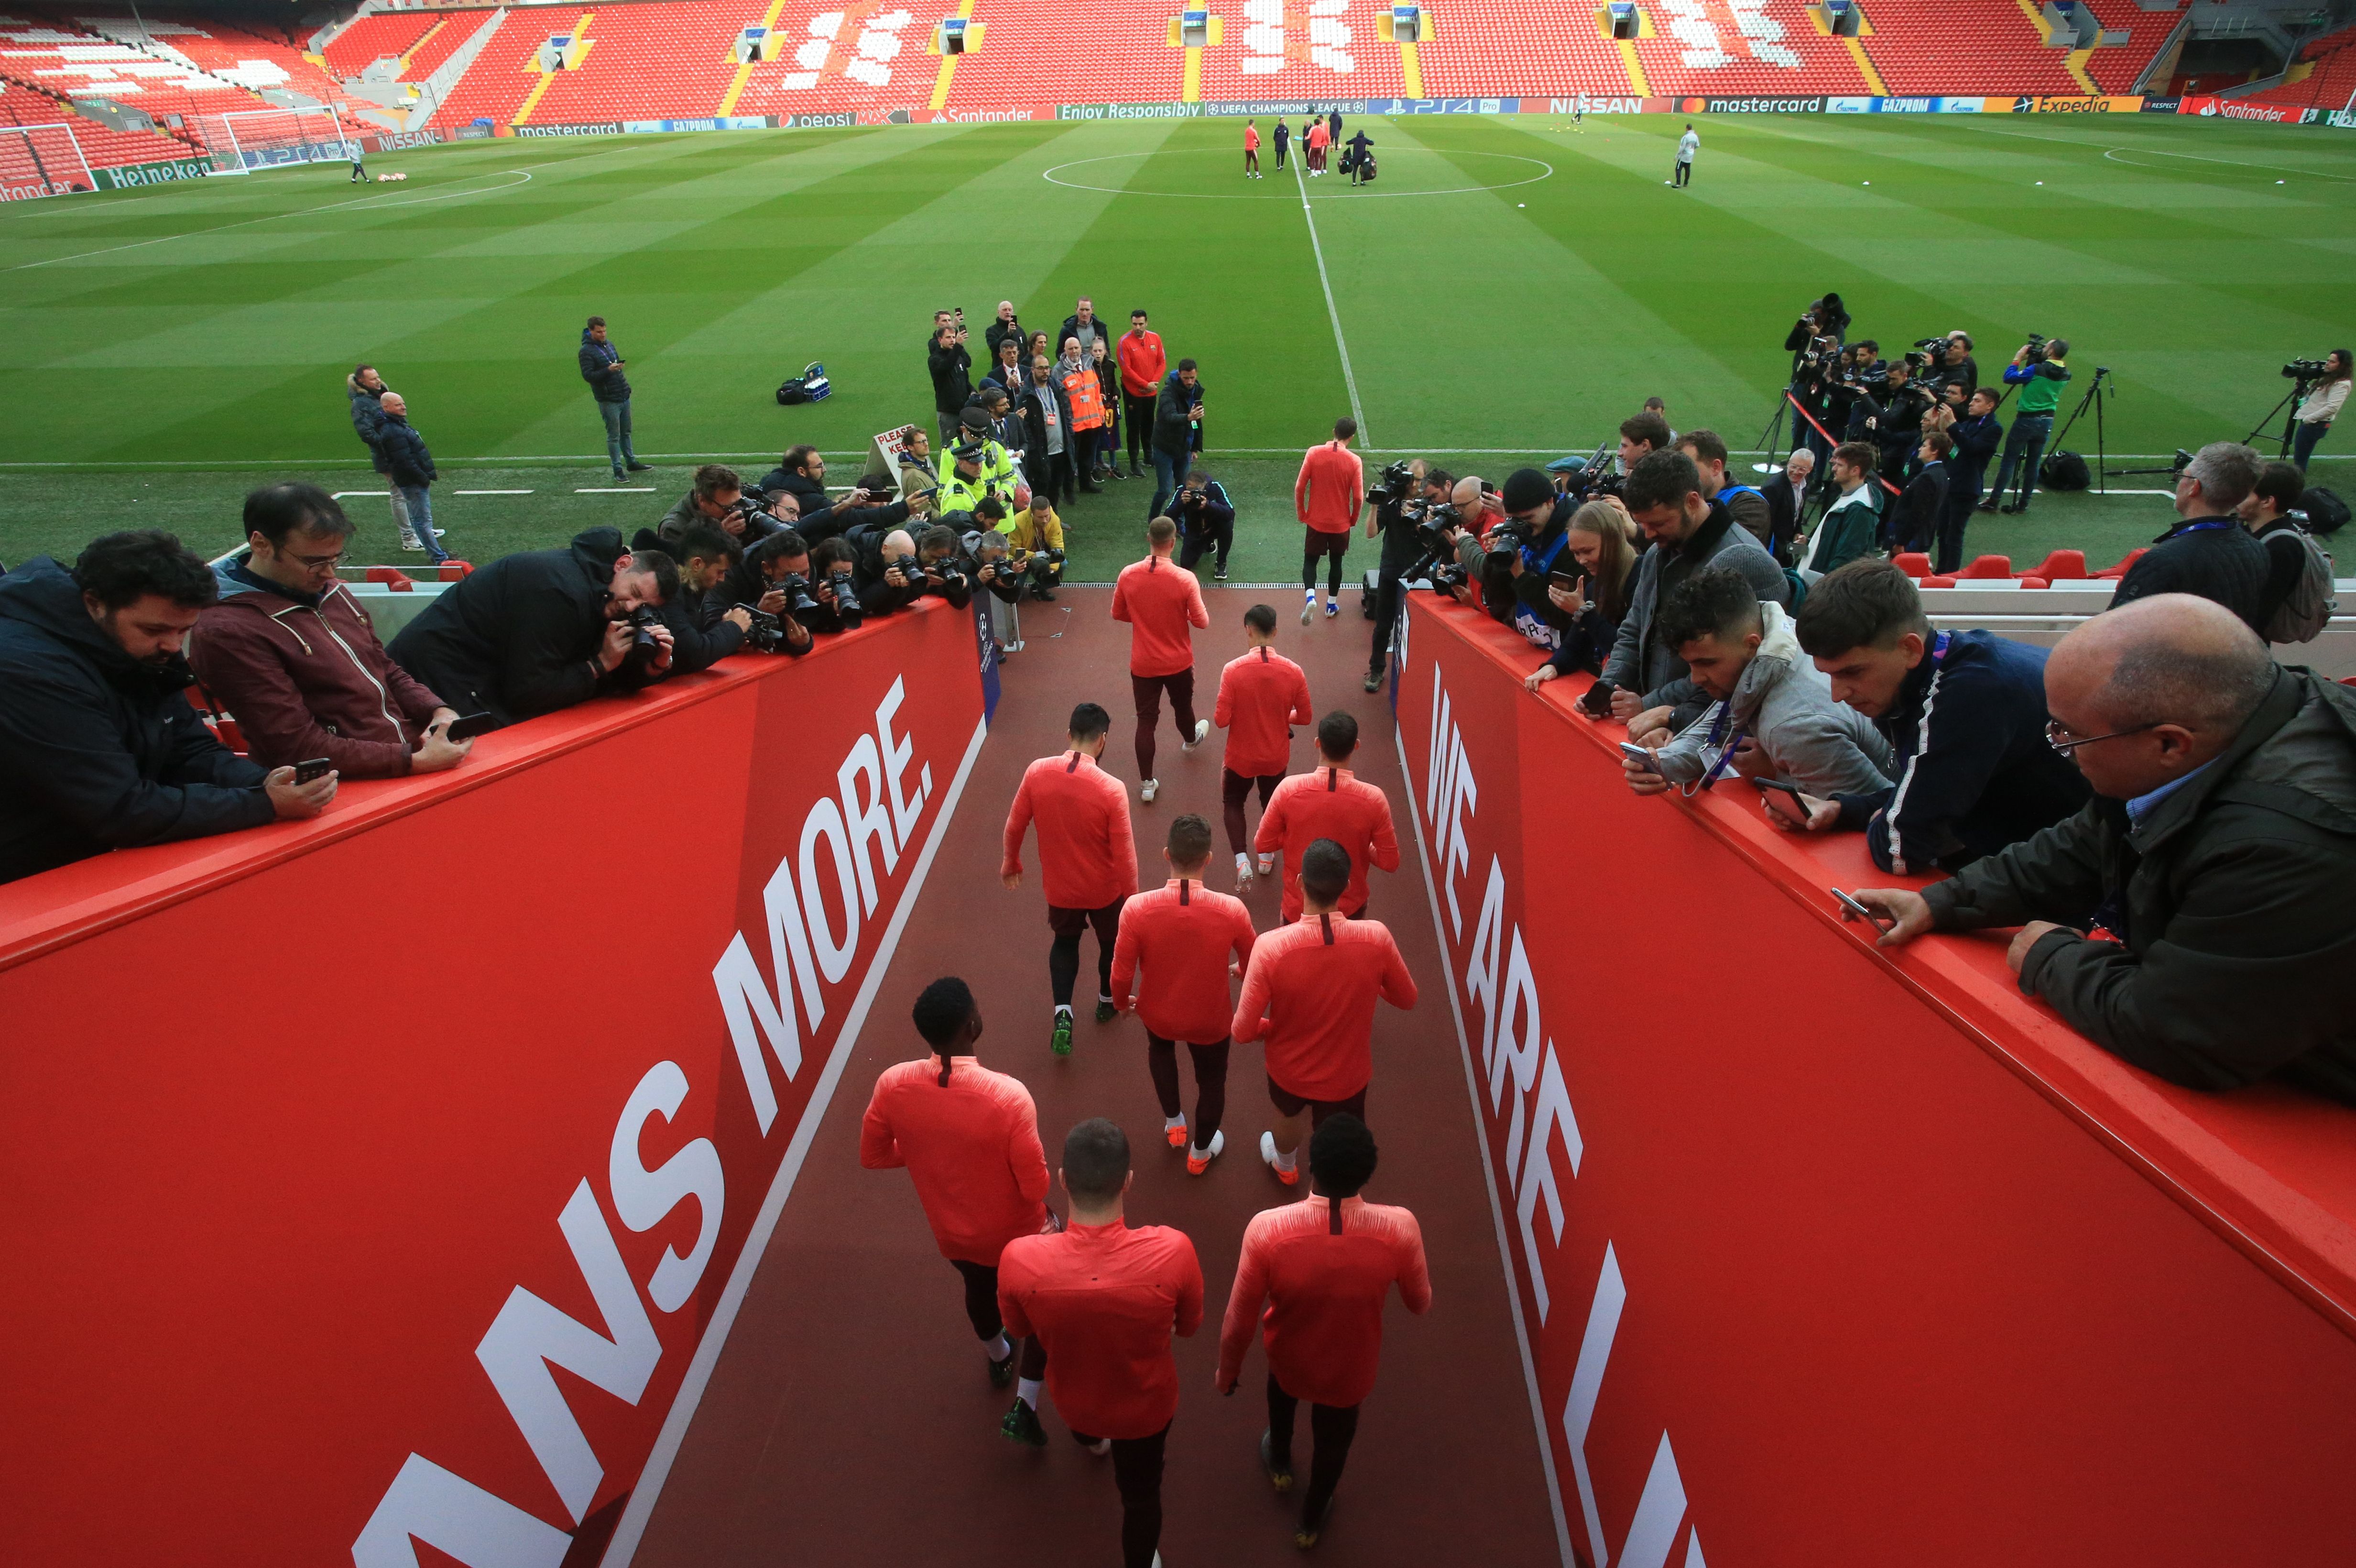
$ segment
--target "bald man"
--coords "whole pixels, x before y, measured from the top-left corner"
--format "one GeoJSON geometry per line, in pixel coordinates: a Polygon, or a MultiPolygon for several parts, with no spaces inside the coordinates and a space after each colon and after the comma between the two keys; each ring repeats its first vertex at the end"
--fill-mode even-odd
{"type": "Polygon", "coordinates": [[[2061,641],[2045,667],[2050,741],[2083,772],[2096,796],[2080,812],[1922,891],[1862,890],[1854,896],[1896,921],[1880,943],[1899,945],[1928,932],[2019,926],[2008,957],[2024,992],[2044,998],[2071,1025],[2128,1062],[2187,1088],[2225,1090],[2274,1074],[2356,1104],[2356,1015],[2346,1006],[2343,977],[2356,958],[2356,692],[2302,669],[2282,669],[2239,616],[2207,598],[2163,593],[2093,618],[2061,641]]]}

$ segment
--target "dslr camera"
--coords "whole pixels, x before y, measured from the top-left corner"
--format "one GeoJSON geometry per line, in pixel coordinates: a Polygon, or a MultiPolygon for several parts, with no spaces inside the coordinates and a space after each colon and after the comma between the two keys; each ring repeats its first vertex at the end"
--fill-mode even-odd
{"type": "Polygon", "coordinates": [[[642,604],[633,609],[628,617],[628,624],[634,628],[632,654],[654,656],[659,653],[660,645],[652,630],[661,624],[661,618],[652,607],[642,604]]]}
{"type": "MultiPolygon", "coordinates": [[[[744,640],[746,646],[755,651],[766,653],[782,653],[787,645],[787,638],[781,618],[745,605],[751,623],[744,640]]],[[[816,601],[810,601],[814,609],[816,601]]]]}
{"type": "Polygon", "coordinates": [[[2282,366],[2281,373],[2284,378],[2304,382],[2320,380],[2328,372],[2328,359],[2295,359],[2282,366]]]}
{"type": "Polygon", "coordinates": [[[813,617],[822,614],[823,607],[812,592],[809,580],[802,573],[790,573],[775,586],[785,595],[787,613],[809,627],[813,617]]]}
{"type": "Polygon", "coordinates": [[[1423,553],[1399,575],[1402,583],[1430,580],[1437,590],[1446,592],[1467,582],[1469,575],[1457,560],[1452,533],[1462,527],[1462,510],[1451,504],[1409,500],[1402,504],[1402,517],[1414,527],[1416,541],[1423,553]]]}

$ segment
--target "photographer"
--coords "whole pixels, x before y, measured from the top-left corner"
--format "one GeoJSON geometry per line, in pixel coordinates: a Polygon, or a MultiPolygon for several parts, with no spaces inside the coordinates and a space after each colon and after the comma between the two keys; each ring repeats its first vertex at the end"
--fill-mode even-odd
{"type": "Polygon", "coordinates": [[[2033,337],[2017,352],[2002,377],[2007,385],[2019,388],[2015,416],[2008,434],[1996,485],[1978,509],[2016,515],[2026,511],[2038,482],[2040,467],[2062,386],[2071,379],[2064,361],[2069,347],[2067,339],[2033,337]],[[1999,505],[2019,474],[2016,502],[1999,505]]]}
{"type": "Polygon", "coordinates": [[[1184,357],[1168,375],[1156,397],[1151,450],[1157,485],[1149,517],[1161,515],[1189,471],[1197,440],[1197,429],[1204,415],[1205,392],[1194,358],[1184,357]]]}
{"type": "Polygon", "coordinates": [[[2346,402],[2351,381],[2351,354],[2348,348],[2332,349],[2324,363],[2324,376],[2300,402],[2296,414],[2291,462],[2304,474],[2311,455],[2346,402]]]}
{"type": "Polygon", "coordinates": [[[935,592],[961,610],[970,605],[970,584],[951,560],[958,547],[957,529],[937,523],[913,539],[906,529],[856,528],[843,538],[854,554],[860,599],[865,613],[884,614],[914,603],[928,593],[935,592]]]}
{"type": "Polygon", "coordinates": [[[1977,388],[1972,392],[1960,416],[1944,409],[1934,411],[1930,426],[1948,435],[1953,446],[1947,461],[1948,489],[1938,530],[1933,571],[1944,575],[1961,569],[1965,529],[1984,487],[1987,467],[2002,438],[2002,428],[1994,412],[1999,394],[1993,388],[1977,388]]]}
{"type": "MultiPolygon", "coordinates": [[[[753,624],[751,610],[733,598],[727,585],[732,573],[742,571],[743,550],[727,533],[710,524],[694,524],[685,530],[678,542],[680,592],[661,610],[674,640],[670,675],[698,672],[741,650],[753,624]]],[[[809,638],[804,632],[798,647],[787,646],[790,652],[808,652],[809,638]]]]}
{"type": "Polygon", "coordinates": [[[1932,371],[1925,379],[1938,389],[1957,387],[1966,399],[1979,385],[1977,365],[1973,354],[1974,342],[1969,334],[1959,329],[1947,334],[1944,340],[1927,340],[1922,347],[1936,354],[1932,371]]]}
{"type": "Polygon", "coordinates": [[[1840,309],[1837,294],[1810,302],[1788,335],[1783,347],[1793,355],[1793,379],[1796,382],[1814,366],[1819,366],[1837,354],[1847,325],[1847,312],[1840,309]]]}
{"type": "Polygon", "coordinates": [[[1050,497],[1044,491],[1033,490],[1029,507],[1013,512],[1004,528],[1012,549],[1033,560],[1033,598],[1052,601],[1056,597],[1053,590],[1061,584],[1065,560],[1065,533],[1050,497]]]}
{"type": "Polygon", "coordinates": [[[1205,553],[1213,556],[1215,581],[1227,580],[1227,561],[1233,544],[1236,508],[1224,485],[1210,478],[1205,471],[1190,468],[1173,502],[1172,516],[1181,528],[1180,567],[1191,571],[1205,553]]]}
{"type": "Polygon", "coordinates": [[[1677,435],[1673,445],[1694,461],[1702,479],[1702,490],[1707,499],[1724,502],[1737,523],[1772,553],[1774,545],[1772,509],[1764,495],[1758,488],[1728,481],[1728,451],[1719,436],[1708,430],[1698,430],[1677,435]]]}
{"type": "Polygon", "coordinates": [[[1850,439],[1869,441],[1878,450],[1879,470],[1894,484],[1902,484],[1912,473],[1916,448],[1920,445],[1924,419],[1936,399],[1913,379],[1916,368],[1912,355],[1888,366],[1886,375],[1878,385],[1869,381],[1860,384],[1855,411],[1863,415],[1863,433],[1851,435],[1850,439]]]}
{"type": "MultiPolygon", "coordinates": [[[[1850,434],[1851,425],[1861,421],[1856,406],[1864,381],[1862,367],[1869,363],[1870,346],[1864,343],[1845,347],[1828,368],[1822,390],[1822,406],[1818,416],[1824,427],[1822,433],[1811,430],[1808,443],[1817,457],[1816,472],[1820,486],[1828,476],[1833,447],[1842,441],[1858,439],[1850,434]]],[[[1877,382],[1882,378],[1877,373],[1873,379],[1877,382]]]]}
{"type": "Polygon", "coordinates": [[[928,366],[936,403],[937,425],[944,448],[957,443],[959,415],[971,393],[970,357],[966,346],[967,332],[959,320],[938,325],[928,354],[928,366]]]}
{"type": "Polygon", "coordinates": [[[1640,461],[1629,476],[1622,499],[1625,508],[1654,546],[1640,560],[1635,586],[1601,678],[1587,696],[1588,711],[1598,715],[1606,702],[1612,716],[1630,722],[1632,734],[1663,727],[1683,729],[1706,705],[1674,649],[1661,643],[1655,623],[1659,604],[1687,578],[1714,563],[1738,570],[1760,600],[1783,604],[1790,593],[1782,570],[1749,533],[1735,526],[1729,509],[1703,498],[1699,472],[1685,453],[1656,452],[1640,461]]]}
{"type": "Polygon", "coordinates": [[[1425,541],[1419,538],[1416,521],[1429,516],[1432,507],[1447,507],[1455,479],[1443,469],[1427,469],[1422,459],[1391,464],[1384,473],[1381,486],[1370,493],[1366,529],[1369,537],[1381,536],[1374,634],[1365,688],[1369,692],[1379,690],[1388,670],[1391,647],[1399,609],[1401,574],[1425,552],[1425,541]],[[1417,515],[1414,520],[1407,515],[1411,507],[1417,515]]]}
{"type": "Polygon", "coordinates": [[[1892,551],[1929,551],[1933,548],[1945,508],[1949,480],[1944,460],[1953,444],[1949,435],[1934,430],[1923,434],[1916,453],[1919,466],[1898,502],[1890,530],[1892,551]]]}
{"type": "Polygon", "coordinates": [[[1572,621],[1552,656],[1525,680],[1526,688],[1534,692],[1556,678],[1581,670],[1599,672],[1616,641],[1618,628],[1626,616],[1639,560],[1630,536],[1633,525],[1622,507],[1609,500],[1587,502],[1572,514],[1565,531],[1569,551],[1580,567],[1580,581],[1568,587],[1549,580],[1547,593],[1553,608],[1572,621]]]}
{"type": "Polygon", "coordinates": [[[566,549],[509,554],[450,584],[397,635],[389,651],[399,664],[463,714],[487,713],[501,726],[581,703],[596,695],[637,689],[669,670],[673,635],[657,612],[679,592],[678,568],[663,551],[629,552],[615,528],[582,531],[566,549]]]}
{"type": "Polygon", "coordinates": [[[1019,597],[1053,599],[1052,588],[1060,581],[1063,561],[1060,527],[1050,507],[1044,509],[1044,525],[1033,528],[1032,508],[1012,508],[1002,497],[987,497],[974,514],[975,529],[965,538],[966,553],[972,555],[975,540],[971,534],[986,530],[995,535],[1005,547],[1004,580],[1011,587],[999,595],[1011,604],[1019,597]],[[1030,543],[1031,538],[1044,536],[1051,528],[1057,542],[1053,545],[1030,543]]]}
{"type": "Polygon", "coordinates": [[[679,545],[688,528],[700,523],[716,527],[747,549],[780,530],[784,525],[765,511],[760,503],[748,499],[737,472],[723,464],[702,464],[694,471],[692,488],[670,507],[654,531],[665,552],[677,558],[679,545]]]}

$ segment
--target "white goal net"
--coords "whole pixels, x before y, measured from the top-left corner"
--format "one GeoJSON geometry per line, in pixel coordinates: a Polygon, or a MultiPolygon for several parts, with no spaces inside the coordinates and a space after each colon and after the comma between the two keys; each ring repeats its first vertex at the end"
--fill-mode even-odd
{"type": "Polygon", "coordinates": [[[97,181],[70,125],[59,123],[33,125],[0,125],[0,200],[18,200],[97,189],[97,181]]]}
{"type": "Polygon", "coordinates": [[[332,105],[199,113],[195,120],[217,174],[237,175],[276,166],[348,161],[359,150],[359,139],[332,105]]]}

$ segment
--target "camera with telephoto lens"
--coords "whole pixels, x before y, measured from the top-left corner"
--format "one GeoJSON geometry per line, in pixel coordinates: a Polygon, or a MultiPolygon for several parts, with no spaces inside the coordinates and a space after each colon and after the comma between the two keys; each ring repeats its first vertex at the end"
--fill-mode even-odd
{"type": "MultiPolygon", "coordinates": [[[[755,651],[766,653],[779,653],[786,649],[787,641],[781,618],[750,606],[744,606],[751,621],[744,638],[745,645],[755,651]]],[[[810,601],[811,608],[816,609],[815,601],[810,601]]]]}
{"type": "Polygon", "coordinates": [[[786,612],[807,625],[812,617],[822,614],[823,607],[812,592],[809,580],[802,573],[790,573],[775,585],[776,590],[785,594],[786,612]]]}
{"type": "Polygon", "coordinates": [[[969,590],[969,580],[952,557],[927,564],[913,564],[913,569],[918,572],[939,578],[942,589],[950,591],[969,590]]]}
{"type": "Polygon", "coordinates": [[[1469,578],[1464,569],[1457,563],[1452,531],[1463,526],[1461,509],[1450,503],[1409,500],[1402,504],[1402,517],[1412,525],[1422,554],[1399,575],[1401,583],[1429,580],[1442,592],[1462,585],[1469,578]]]}
{"type": "Polygon", "coordinates": [[[2320,380],[2329,373],[2329,361],[2324,359],[2296,359],[2284,365],[2280,372],[2284,378],[2302,381],[2320,380]]]}
{"type": "Polygon", "coordinates": [[[853,573],[847,569],[830,572],[823,591],[826,602],[822,608],[830,609],[839,627],[844,631],[855,630],[862,624],[864,610],[857,591],[853,573]]]}
{"type": "Polygon", "coordinates": [[[646,605],[639,605],[631,611],[626,622],[634,628],[632,653],[656,654],[660,645],[651,630],[661,624],[661,618],[654,609],[646,605]]]}

